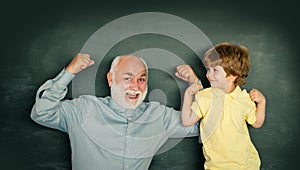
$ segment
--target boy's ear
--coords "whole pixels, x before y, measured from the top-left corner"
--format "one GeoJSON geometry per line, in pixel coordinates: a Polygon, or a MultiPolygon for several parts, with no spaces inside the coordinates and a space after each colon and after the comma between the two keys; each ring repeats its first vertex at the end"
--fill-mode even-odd
{"type": "Polygon", "coordinates": [[[230,75],[230,78],[234,83],[238,77],[236,74],[236,76],[230,75]]]}
{"type": "Polygon", "coordinates": [[[111,72],[108,72],[107,75],[107,79],[109,87],[111,87],[112,83],[112,76],[111,72]]]}

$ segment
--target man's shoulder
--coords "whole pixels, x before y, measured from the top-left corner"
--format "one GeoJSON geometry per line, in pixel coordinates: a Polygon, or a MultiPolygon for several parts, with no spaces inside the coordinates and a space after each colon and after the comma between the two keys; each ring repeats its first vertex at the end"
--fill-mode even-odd
{"type": "Polygon", "coordinates": [[[92,95],[82,95],[77,98],[74,99],[77,100],[78,100],[82,102],[98,102],[105,103],[109,103],[110,98],[108,97],[99,97],[92,95]]]}
{"type": "Polygon", "coordinates": [[[149,111],[151,112],[155,112],[159,110],[161,111],[159,112],[162,112],[168,107],[164,105],[159,102],[155,101],[145,101],[147,102],[143,102],[140,108],[141,109],[145,111],[145,112],[149,111]]]}
{"type": "Polygon", "coordinates": [[[148,102],[143,102],[144,104],[145,110],[147,110],[153,112],[163,114],[161,113],[172,112],[179,112],[179,111],[170,106],[164,105],[166,104],[161,104],[160,102],[154,101],[150,101],[148,102]]]}
{"type": "Polygon", "coordinates": [[[81,95],[77,98],[83,100],[90,100],[99,99],[102,97],[98,97],[93,95],[81,95]]]}
{"type": "Polygon", "coordinates": [[[146,101],[148,102],[143,102],[144,107],[147,109],[164,108],[166,108],[168,107],[164,105],[157,101],[146,101]]]}

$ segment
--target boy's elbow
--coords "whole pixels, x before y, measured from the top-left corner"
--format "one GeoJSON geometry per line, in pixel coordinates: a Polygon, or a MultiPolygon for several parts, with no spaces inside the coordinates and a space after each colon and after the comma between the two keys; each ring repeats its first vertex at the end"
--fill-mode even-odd
{"type": "Polygon", "coordinates": [[[254,123],[250,125],[254,128],[261,128],[263,126],[263,122],[259,122],[257,121],[254,123]]]}
{"type": "Polygon", "coordinates": [[[262,125],[251,124],[253,125],[251,125],[252,127],[257,129],[262,127],[262,125]]]}

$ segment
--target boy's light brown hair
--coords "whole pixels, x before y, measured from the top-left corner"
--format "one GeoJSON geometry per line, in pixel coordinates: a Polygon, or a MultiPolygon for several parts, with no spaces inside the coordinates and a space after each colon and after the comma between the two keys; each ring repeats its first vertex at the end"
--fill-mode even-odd
{"type": "Polygon", "coordinates": [[[226,76],[232,75],[237,77],[235,81],[236,86],[237,85],[242,85],[246,83],[246,78],[250,68],[250,62],[248,49],[244,46],[237,45],[230,43],[225,43],[217,44],[212,48],[207,51],[204,55],[204,65],[207,66],[216,66],[218,65],[222,67],[226,73],[226,76]]]}

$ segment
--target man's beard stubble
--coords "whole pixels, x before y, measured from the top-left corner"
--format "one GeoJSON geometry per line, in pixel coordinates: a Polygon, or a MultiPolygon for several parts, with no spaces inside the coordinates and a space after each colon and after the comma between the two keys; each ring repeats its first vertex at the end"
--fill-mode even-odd
{"type": "Polygon", "coordinates": [[[114,101],[118,104],[125,109],[134,109],[140,105],[144,100],[147,94],[148,87],[147,86],[144,92],[140,91],[128,90],[123,91],[121,87],[114,82],[113,81],[111,88],[111,96],[114,101]],[[138,97],[136,101],[135,102],[131,102],[126,100],[125,97],[128,94],[138,94],[138,97]]]}

